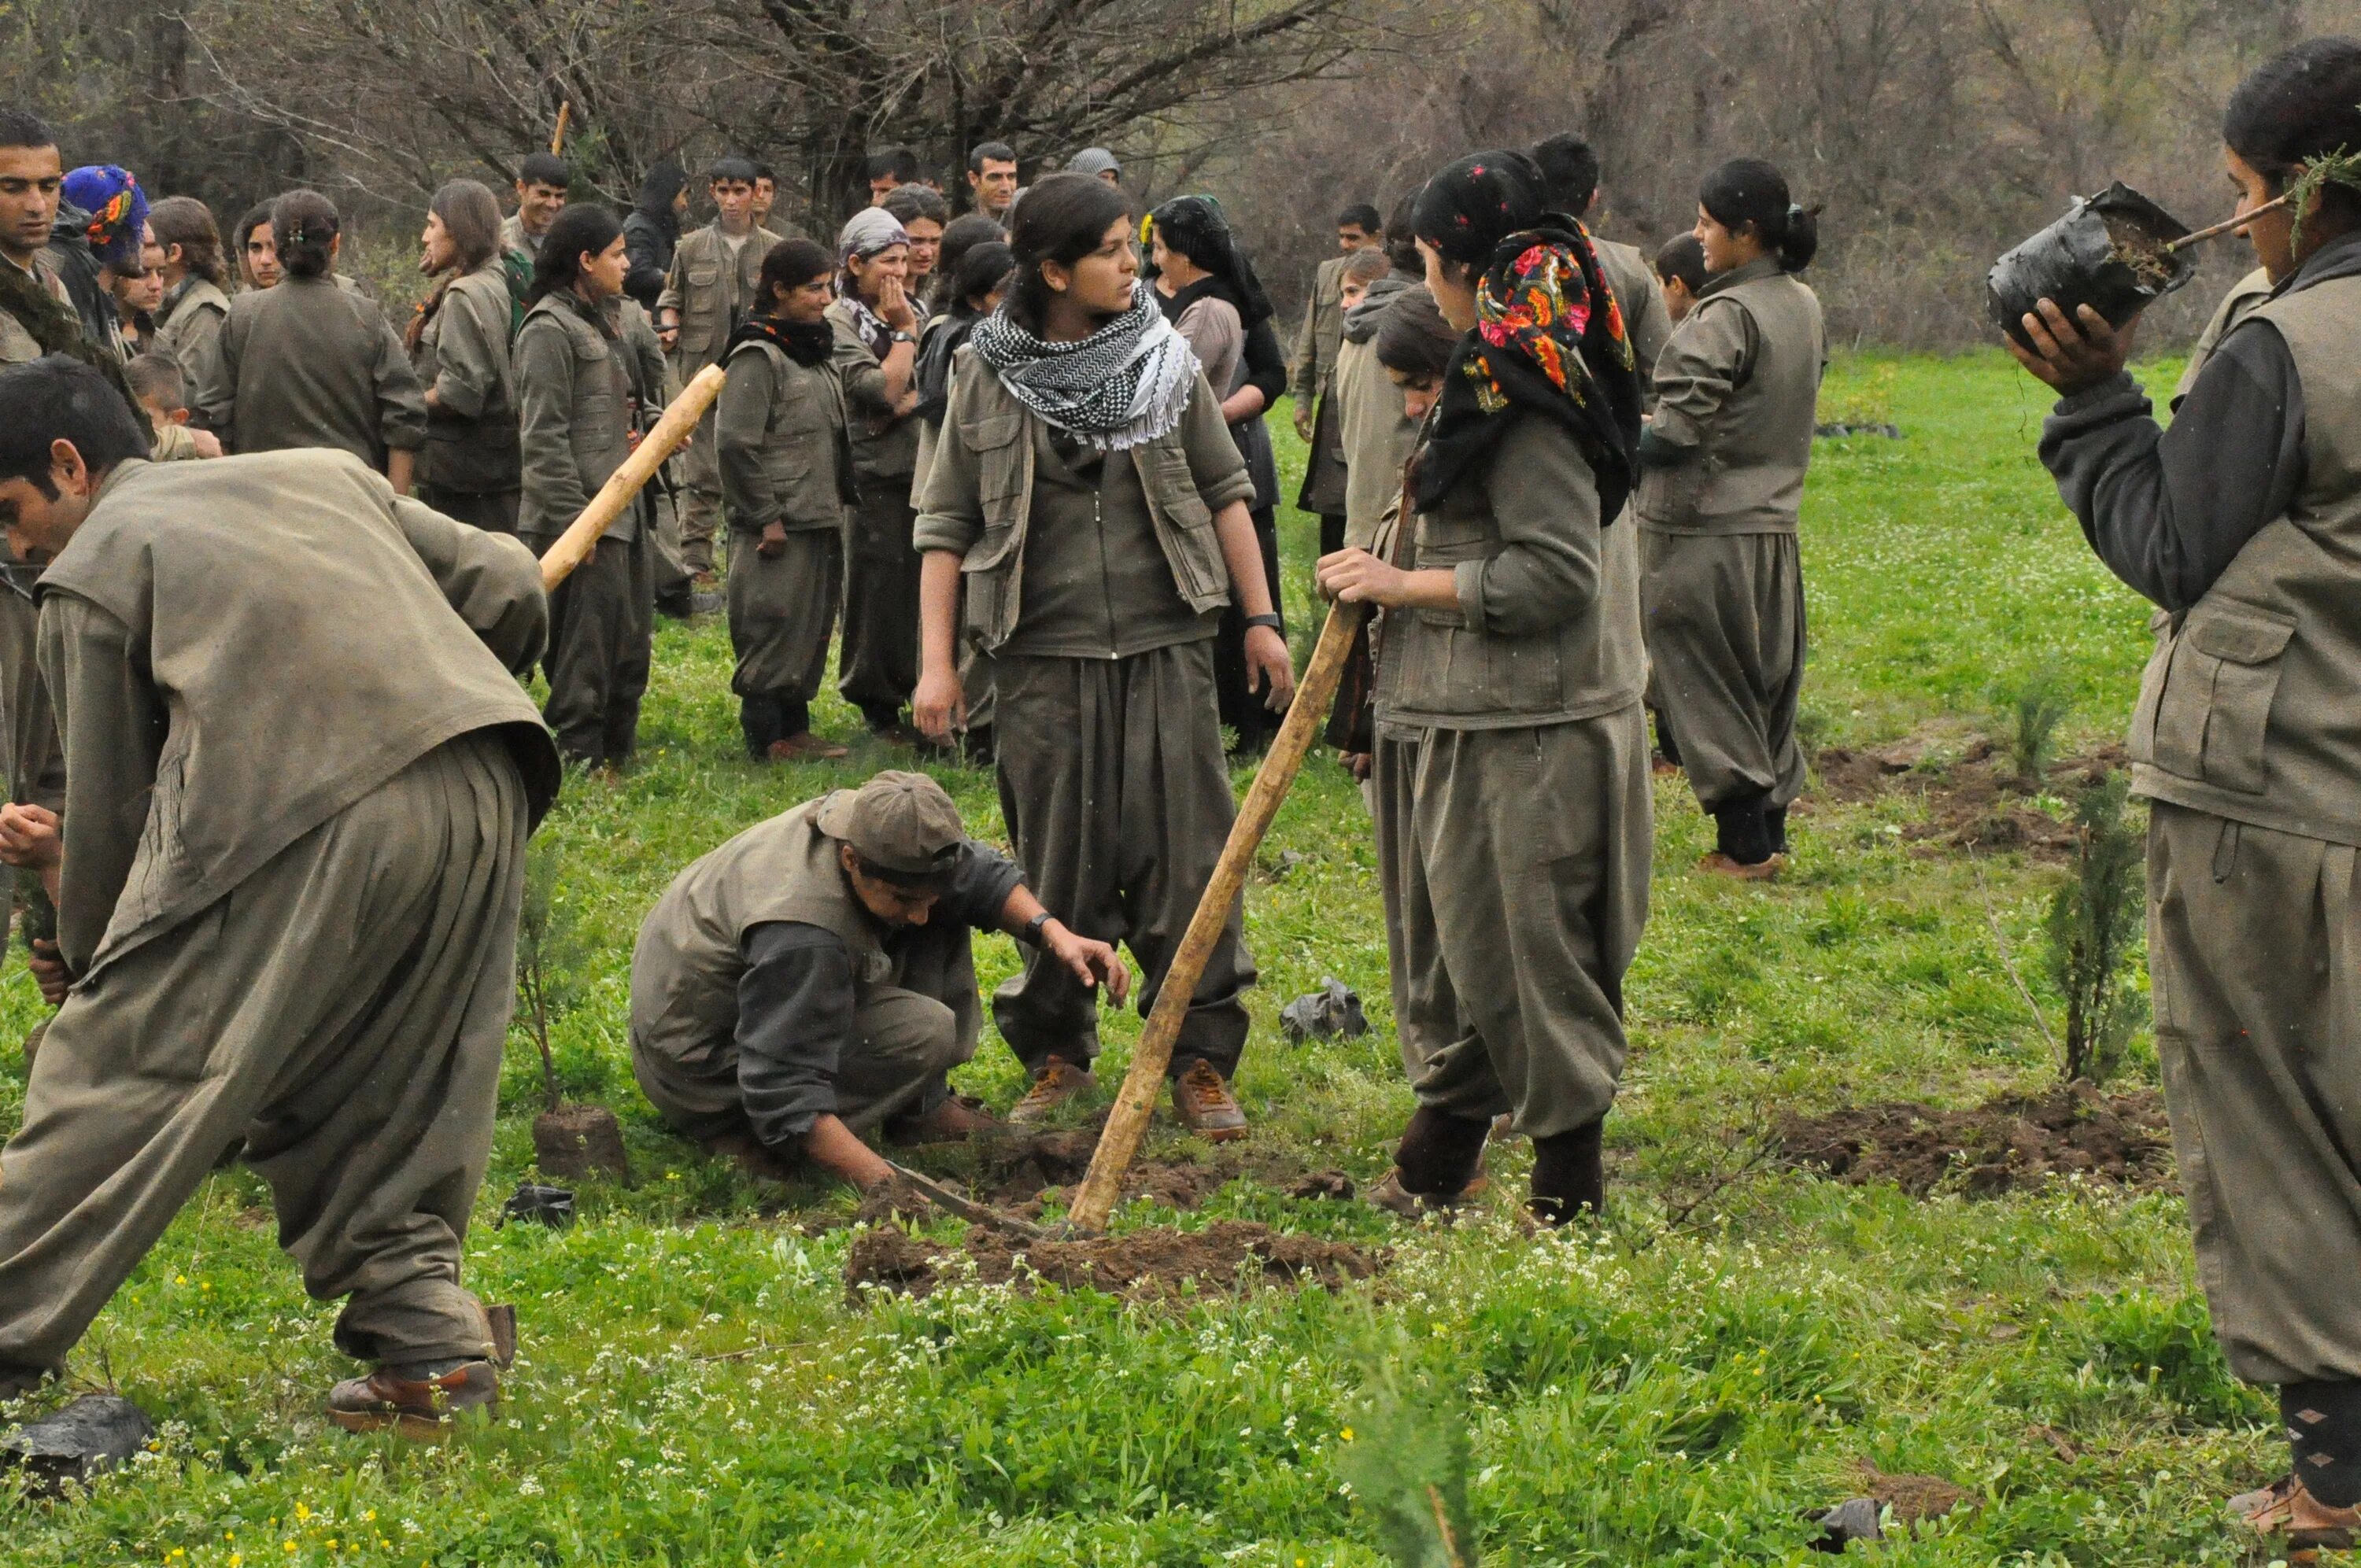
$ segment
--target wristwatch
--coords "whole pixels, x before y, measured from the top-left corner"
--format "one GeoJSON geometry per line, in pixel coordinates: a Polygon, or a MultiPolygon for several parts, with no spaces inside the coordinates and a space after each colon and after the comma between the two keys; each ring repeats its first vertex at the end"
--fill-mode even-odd
{"type": "Polygon", "coordinates": [[[1246,617],[1243,624],[1246,630],[1267,628],[1284,634],[1284,620],[1277,612],[1246,617]]]}
{"type": "Polygon", "coordinates": [[[1018,934],[1017,939],[1026,945],[1038,948],[1043,947],[1046,927],[1054,916],[1045,909],[1033,917],[1018,934]]]}
{"type": "Polygon", "coordinates": [[[896,344],[914,344],[917,340],[914,334],[905,330],[895,329],[891,334],[890,342],[896,344]]]}

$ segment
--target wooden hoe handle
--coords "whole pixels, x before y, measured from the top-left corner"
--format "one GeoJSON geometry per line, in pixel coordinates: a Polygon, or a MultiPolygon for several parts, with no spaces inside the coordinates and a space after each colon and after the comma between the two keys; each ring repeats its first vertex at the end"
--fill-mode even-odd
{"type": "Polygon", "coordinates": [[[1194,992],[1262,841],[1301,769],[1337,689],[1364,610],[1360,605],[1333,606],[1293,701],[1238,811],[1227,841],[1162,983],[1098,1146],[1070,1211],[1069,1225],[1082,1234],[1104,1233],[1117,1197],[1123,1175],[1137,1154],[1165,1078],[1178,1034],[1191,1007],[1194,992]]]}
{"type": "Polygon", "coordinates": [[[686,442],[721,391],[727,375],[719,365],[701,370],[668,407],[653,429],[645,434],[627,460],[612,474],[579,516],[552,545],[541,562],[544,589],[554,589],[592,554],[599,538],[674,453],[686,442]]]}

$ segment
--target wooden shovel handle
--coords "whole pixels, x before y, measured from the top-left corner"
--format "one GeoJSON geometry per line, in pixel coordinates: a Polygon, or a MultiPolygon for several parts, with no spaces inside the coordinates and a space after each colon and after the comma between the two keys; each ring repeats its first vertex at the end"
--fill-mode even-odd
{"type": "Polygon", "coordinates": [[[666,459],[684,444],[719,396],[727,378],[722,367],[716,365],[700,371],[666,410],[655,427],[642,437],[634,451],[609,477],[584,510],[552,545],[540,563],[545,590],[553,590],[593,552],[599,538],[655,474],[666,459]]]}
{"type": "Polygon", "coordinates": [[[1364,611],[1363,606],[1333,606],[1293,701],[1241,806],[1224,848],[1166,974],[1098,1146],[1070,1211],[1069,1223],[1077,1233],[1096,1234],[1104,1231],[1125,1173],[1139,1147],[1195,990],[1274,817],[1296,778],[1334,696],[1364,611]]]}
{"type": "Polygon", "coordinates": [[[556,119],[549,150],[554,155],[562,155],[565,142],[571,118],[571,104],[569,100],[562,103],[560,111],[556,119]]]}

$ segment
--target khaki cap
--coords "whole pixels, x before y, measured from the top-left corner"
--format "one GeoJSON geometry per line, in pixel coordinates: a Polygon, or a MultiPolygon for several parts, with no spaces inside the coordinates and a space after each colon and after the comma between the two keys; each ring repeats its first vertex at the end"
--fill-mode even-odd
{"type": "Polygon", "coordinates": [[[966,836],[955,805],[942,787],[926,774],[891,770],[877,774],[857,790],[837,790],[822,806],[816,823],[822,832],[851,846],[862,860],[882,870],[915,877],[948,873],[966,836]]]}

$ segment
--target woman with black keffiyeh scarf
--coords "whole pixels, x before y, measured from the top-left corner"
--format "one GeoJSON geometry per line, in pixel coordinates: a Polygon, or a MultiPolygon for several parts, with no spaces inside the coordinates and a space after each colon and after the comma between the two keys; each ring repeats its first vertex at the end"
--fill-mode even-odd
{"type": "MultiPolygon", "coordinates": [[[[1275,712],[1289,704],[1294,677],[1247,512],[1253,485],[1196,357],[1139,279],[1128,198],[1090,175],[1055,174],[1037,183],[1016,208],[1011,239],[1016,279],[1003,306],[976,325],[954,378],[915,528],[923,565],[924,667],[915,707],[922,729],[944,740],[960,721],[966,691],[955,662],[961,641],[990,657],[999,786],[1012,839],[1038,895],[1086,935],[1126,941],[1142,971],[1141,1008],[1151,1007],[1226,839],[1235,811],[1215,698],[1213,646],[1223,605],[1235,600],[1247,612],[1246,651],[1262,696],[1275,712]]],[[[1090,1089],[1099,1035],[1093,988],[1048,952],[994,996],[994,1021],[1034,1080],[1011,1119],[1028,1123],[1090,1089]]],[[[1170,1062],[1173,1103],[1183,1124],[1213,1139],[1242,1136],[1246,1122],[1228,1085],[1250,1026],[1243,993],[1255,976],[1235,910],[1193,993],[1170,1062]]]]}
{"type": "Polygon", "coordinates": [[[1620,313],[1579,219],[1546,211],[1541,173],[1521,153],[1480,153],[1439,170],[1413,205],[1414,230],[1441,315],[1461,332],[1415,454],[1394,561],[1349,548],[1320,562],[1323,592],[1387,611],[1377,676],[1376,807],[1399,1038],[1419,1102],[1378,1200],[1408,1213],[1458,1201],[1474,1180],[1492,1120],[1505,1112],[1536,1146],[1530,1208],[1546,1224],[1602,1203],[1601,1133],[1625,1058],[1620,985],[1644,926],[1653,833],[1634,531],[1618,519],[1631,484],[1640,423],[1640,388],[1620,313]]]}

